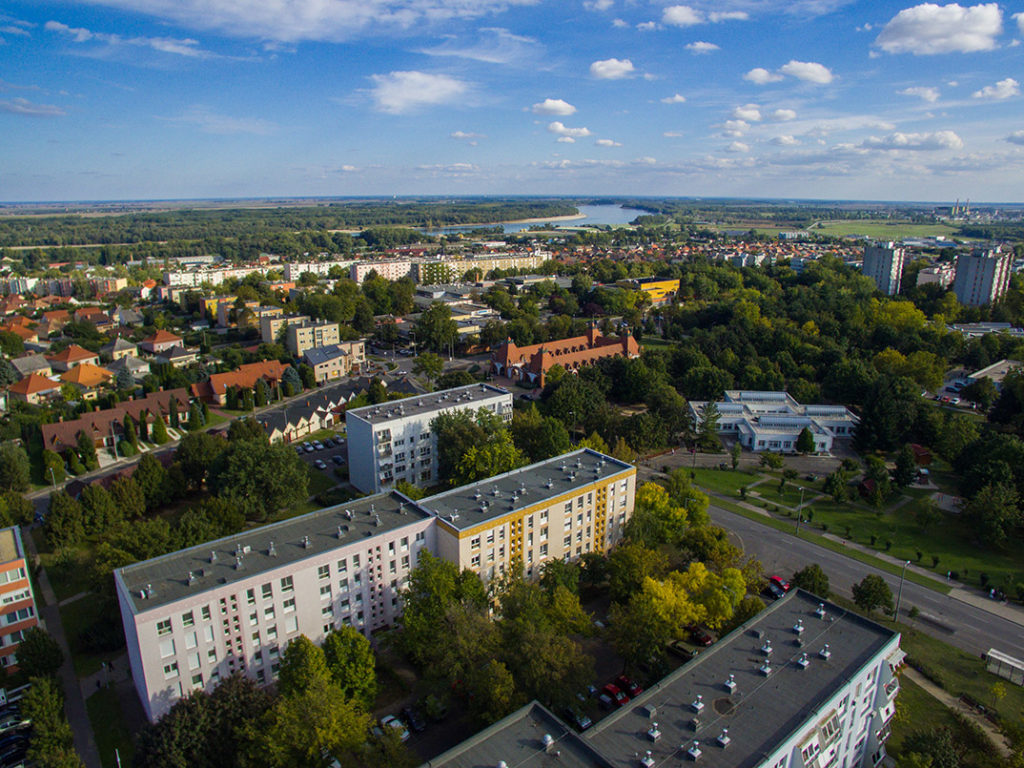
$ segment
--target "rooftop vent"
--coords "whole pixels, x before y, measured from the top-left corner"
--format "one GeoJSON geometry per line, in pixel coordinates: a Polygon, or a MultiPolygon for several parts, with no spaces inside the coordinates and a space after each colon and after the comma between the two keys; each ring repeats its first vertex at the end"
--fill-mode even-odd
{"type": "Polygon", "coordinates": [[[655,764],[655,761],[650,750],[647,750],[644,755],[640,760],[641,765],[645,768],[654,768],[655,764]]]}
{"type": "Polygon", "coordinates": [[[553,749],[555,742],[554,738],[549,734],[545,733],[542,739],[543,746],[545,751],[549,752],[553,749]]]}
{"type": "Polygon", "coordinates": [[[694,711],[698,713],[703,710],[704,706],[702,699],[702,695],[698,694],[695,700],[691,703],[691,707],[694,711]]]}
{"type": "Polygon", "coordinates": [[[216,551],[211,551],[210,560],[211,565],[217,561],[217,555],[216,551]]]}
{"type": "Polygon", "coordinates": [[[453,522],[459,519],[459,514],[454,512],[449,515],[449,519],[453,522]]]}
{"type": "Polygon", "coordinates": [[[814,614],[820,619],[824,619],[826,615],[825,607],[824,603],[819,603],[817,608],[814,614]]]}
{"type": "Polygon", "coordinates": [[[196,581],[196,577],[193,571],[189,570],[187,578],[187,583],[190,585],[194,583],[196,581]]]}
{"type": "Polygon", "coordinates": [[[151,599],[155,596],[155,592],[152,587],[151,583],[147,583],[145,590],[147,599],[151,599]]]}
{"type": "Polygon", "coordinates": [[[760,650],[766,656],[770,656],[773,650],[770,639],[765,641],[760,650]]]}
{"type": "Polygon", "coordinates": [[[793,631],[797,634],[801,634],[804,630],[802,619],[798,619],[796,623],[793,627],[793,631]]]}
{"type": "Polygon", "coordinates": [[[723,728],[721,732],[717,738],[716,737],[716,742],[723,748],[727,747],[731,740],[728,734],[728,728],[723,728]]]}
{"type": "Polygon", "coordinates": [[[275,543],[270,540],[268,548],[268,557],[277,557],[277,553],[275,543]]]}
{"type": "Polygon", "coordinates": [[[827,642],[819,652],[819,656],[824,659],[829,659],[831,655],[831,652],[829,648],[829,644],[827,642]]]}
{"type": "Polygon", "coordinates": [[[345,515],[348,520],[352,520],[353,518],[353,514],[351,510],[352,509],[345,509],[344,513],[345,515]]]}
{"type": "Polygon", "coordinates": [[[724,686],[730,693],[734,692],[737,685],[734,674],[730,673],[728,677],[724,683],[724,686]]]}
{"type": "Polygon", "coordinates": [[[803,653],[796,662],[802,669],[806,669],[809,665],[809,659],[807,653],[803,653]]]}
{"type": "Polygon", "coordinates": [[[766,677],[770,676],[772,670],[770,664],[771,663],[767,661],[759,667],[759,672],[766,677]]]}
{"type": "Polygon", "coordinates": [[[240,556],[236,556],[234,568],[236,569],[234,570],[242,570],[243,568],[242,559],[240,556]]]}
{"type": "Polygon", "coordinates": [[[308,535],[304,535],[302,543],[304,548],[308,549],[312,546],[310,538],[308,535]]]}
{"type": "Polygon", "coordinates": [[[479,490],[478,489],[475,493],[474,491],[473,497],[476,501],[480,499],[482,494],[481,494],[479,490]]]}
{"type": "Polygon", "coordinates": [[[551,479],[550,478],[546,481],[545,486],[545,488],[549,489],[551,488],[553,484],[551,479]]]}
{"type": "Polygon", "coordinates": [[[650,728],[647,732],[647,737],[651,742],[656,742],[660,739],[662,734],[658,727],[658,722],[653,722],[650,728]]]}
{"type": "Polygon", "coordinates": [[[569,482],[571,482],[575,481],[576,477],[576,473],[575,472],[571,472],[568,478],[569,482]]]}
{"type": "Polygon", "coordinates": [[[699,741],[694,740],[691,746],[687,750],[687,755],[694,761],[698,760],[702,753],[699,745],[699,741]]]}
{"type": "Polygon", "coordinates": [[[492,491],[492,496],[496,497],[500,496],[500,489],[496,486],[495,486],[492,491]]]}
{"type": "Polygon", "coordinates": [[[377,515],[376,514],[374,523],[375,527],[381,527],[382,525],[382,521],[379,515],[377,515]]]}

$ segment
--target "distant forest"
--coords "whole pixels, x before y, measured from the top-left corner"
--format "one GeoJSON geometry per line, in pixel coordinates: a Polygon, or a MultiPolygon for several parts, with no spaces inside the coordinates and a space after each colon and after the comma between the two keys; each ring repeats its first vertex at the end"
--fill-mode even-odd
{"type": "Polygon", "coordinates": [[[73,215],[0,218],[0,247],[135,244],[177,240],[206,241],[219,238],[239,240],[282,233],[322,233],[337,229],[362,229],[374,227],[433,227],[480,224],[521,219],[555,217],[576,214],[576,206],[566,201],[489,199],[441,203],[397,201],[338,203],[305,207],[212,209],[185,209],[162,212],[143,212],[106,216],[73,215]]]}

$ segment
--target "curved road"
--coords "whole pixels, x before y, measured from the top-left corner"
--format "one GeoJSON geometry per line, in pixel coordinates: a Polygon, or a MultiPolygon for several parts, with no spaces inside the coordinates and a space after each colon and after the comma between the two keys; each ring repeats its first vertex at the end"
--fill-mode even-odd
{"type": "MultiPolygon", "coordinates": [[[[899,584],[899,577],[787,533],[712,505],[709,511],[713,522],[729,531],[745,552],[758,558],[763,564],[768,574],[788,575],[812,562],[820,564],[830,578],[831,589],[847,596],[851,595],[852,585],[870,573],[882,576],[896,595],[899,584]]],[[[916,627],[937,638],[977,656],[994,647],[1017,658],[1024,659],[1024,626],[939,592],[905,581],[900,608],[902,621],[907,622],[906,613],[915,605],[923,614],[915,621],[916,627]],[[927,617],[935,618],[937,622],[928,622],[927,617]]]]}

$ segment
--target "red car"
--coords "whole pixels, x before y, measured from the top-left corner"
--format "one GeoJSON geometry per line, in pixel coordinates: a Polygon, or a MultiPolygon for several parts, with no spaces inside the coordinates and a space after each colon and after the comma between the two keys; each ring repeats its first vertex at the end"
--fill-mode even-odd
{"type": "Polygon", "coordinates": [[[621,675],[615,679],[614,684],[622,690],[627,692],[629,697],[634,699],[642,693],[643,689],[640,685],[624,675],[621,675]]]}
{"type": "Polygon", "coordinates": [[[788,592],[791,588],[790,583],[778,576],[769,576],[769,581],[777,586],[785,592],[788,592]]]}
{"type": "Polygon", "coordinates": [[[614,702],[617,707],[622,707],[629,701],[629,697],[617,686],[611,683],[609,683],[603,687],[602,692],[608,696],[614,702]]]}
{"type": "Polygon", "coordinates": [[[709,634],[696,625],[690,625],[684,628],[689,634],[691,642],[695,645],[707,647],[713,644],[714,640],[709,634]]]}

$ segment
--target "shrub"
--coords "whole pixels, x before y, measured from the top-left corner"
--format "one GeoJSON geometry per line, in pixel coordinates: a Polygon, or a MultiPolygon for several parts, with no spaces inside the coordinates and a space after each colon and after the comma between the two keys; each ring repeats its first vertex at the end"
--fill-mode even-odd
{"type": "Polygon", "coordinates": [[[940,560],[939,556],[934,555],[933,554],[931,558],[932,562],[932,567],[937,567],[940,561],[940,560]]]}
{"type": "Polygon", "coordinates": [[[986,587],[989,581],[989,577],[988,574],[984,572],[980,574],[979,580],[982,587],[986,587]]]}
{"type": "Polygon", "coordinates": [[[870,536],[870,542],[871,546],[875,546],[878,538],[876,534],[872,533],[870,536]]]}
{"type": "Polygon", "coordinates": [[[894,542],[890,539],[886,539],[885,544],[885,550],[887,551],[891,550],[893,543],[894,542]]]}
{"type": "Polygon", "coordinates": [[[952,571],[951,574],[951,579],[958,581],[960,577],[960,573],[957,571],[952,571]]]}
{"type": "Polygon", "coordinates": [[[917,550],[916,552],[916,556],[918,563],[919,561],[920,563],[923,558],[923,553],[921,550],[917,550]]]}
{"type": "Polygon", "coordinates": [[[912,620],[917,618],[920,614],[920,609],[916,606],[912,606],[908,612],[908,617],[912,620]]]}
{"type": "Polygon", "coordinates": [[[822,523],[821,525],[821,529],[823,532],[827,532],[829,527],[827,523],[822,523]]]}
{"type": "Polygon", "coordinates": [[[118,448],[122,456],[126,458],[134,456],[137,452],[135,446],[130,442],[122,440],[118,445],[118,448]]]}
{"type": "Polygon", "coordinates": [[[809,523],[813,521],[813,509],[806,509],[804,515],[805,520],[809,523]]]}
{"type": "Polygon", "coordinates": [[[850,539],[852,535],[852,531],[851,526],[847,525],[846,527],[845,525],[845,537],[846,539],[850,539]]]}

